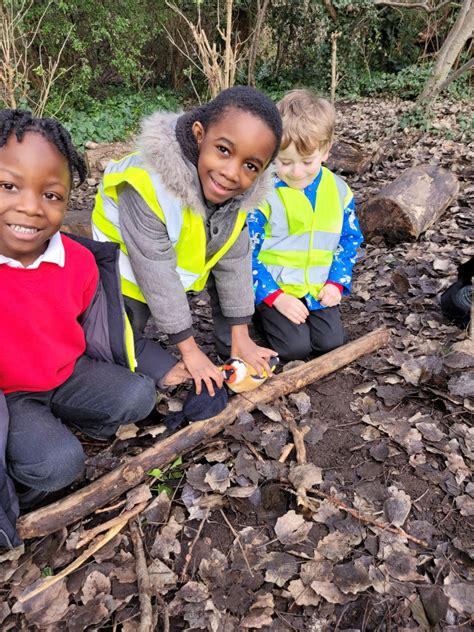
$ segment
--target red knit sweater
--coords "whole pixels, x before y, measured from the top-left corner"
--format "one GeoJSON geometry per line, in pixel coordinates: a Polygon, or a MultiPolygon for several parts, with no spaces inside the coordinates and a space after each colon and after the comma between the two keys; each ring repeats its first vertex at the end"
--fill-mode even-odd
{"type": "Polygon", "coordinates": [[[85,351],[85,335],[77,319],[86,309],[94,296],[98,281],[98,269],[91,252],[68,237],[61,236],[65,251],[65,263],[64,268],[49,262],[43,262],[35,269],[13,268],[0,263],[0,389],[5,393],[20,391],[45,391],[56,388],[67,380],[73,372],[76,361],[85,351]]]}

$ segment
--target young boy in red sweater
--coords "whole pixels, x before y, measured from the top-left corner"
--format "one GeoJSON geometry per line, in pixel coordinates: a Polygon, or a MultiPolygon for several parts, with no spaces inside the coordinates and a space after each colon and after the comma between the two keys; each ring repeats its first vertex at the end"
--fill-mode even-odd
{"type": "MultiPolygon", "coordinates": [[[[6,469],[16,484],[21,506],[32,506],[48,493],[68,485],[82,473],[85,457],[81,444],[66,424],[77,426],[84,434],[99,438],[111,438],[118,426],[145,418],[152,410],[155,400],[155,386],[152,378],[132,372],[135,367],[121,344],[125,340],[123,311],[112,312],[110,275],[100,273],[92,252],[72,238],[59,233],[67,207],[74,173],[83,181],[86,174],[85,163],[72,145],[69,133],[54,119],[34,119],[28,111],[2,110],[0,117],[0,511],[0,544],[9,542],[3,519],[5,515],[14,516],[17,508],[13,493],[2,495],[9,483],[5,470],[4,454],[6,445],[6,469]]],[[[13,530],[10,544],[15,541],[13,530]]],[[[117,293],[121,302],[119,284],[117,293]]]]}

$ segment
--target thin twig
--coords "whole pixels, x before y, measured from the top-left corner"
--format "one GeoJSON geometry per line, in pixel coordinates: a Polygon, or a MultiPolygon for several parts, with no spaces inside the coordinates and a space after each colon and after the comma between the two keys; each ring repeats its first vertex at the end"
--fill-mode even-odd
{"type": "Polygon", "coordinates": [[[75,549],[81,548],[99,534],[113,527],[117,524],[121,524],[125,517],[128,520],[134,517],[146,508],[148,500],[139,504],[133,508],[116,517],[89,530],[84,532],[81,538],[76,545],[75,549]]]}
{"type": "MultiPolygon", "coordinates": [[[[155,597],[161,609],[160,613],[162,618],[162,632],[170,632],[170,623],[167,605],[163,597],[158,593],[155,593],[155,597]]],[[[158,630],[160,628],[155,628],[158,630]]]]}
{"type": "Polygon", "coordinates": [[[280,456],[278,460],[280,463],[284,463],[290,454],[294,447],[294,443],[289,443],[285,446],[284,446],[281,452],[280,456]]]}
{"type": "Polygon", "coordinates": [[[185,563],[180,577],[180,581],[182,582],[186,581],[187,577],[187,570],[192,558],[192,553],[195,545],[200,535],[204,525],[207,520],[210,511],[210,507],[208,507],[202,520],[191,545],[186,555],[185,559],[185,563]]]}
{"type": "Polygon", "coordinates": [[[122,521],[113,527],[99,540],[93,544],[75,560],[58,574],[47,578],[45,580],[41,580],[38,586],[30,592],[24,591],[18,598],[19,602],[24,602],[41,593],[45,590],[64,578],[82,566],[85,561],[104,546],[118,534],[128,522],[128,516],[122,518],[122,521]]]}
{"type": "Polygon", "coordinates": [[[240,540],[240,536],[235,530],[222,509],[219,510],[226,523],[229,528],[233,534],[241,551],[243,557],[246,564],[251,577],[255,576],[254,575],[250,566],[247,556],[240,540]]]}
{"type": "Polygon", "coordinates": [[[140,607],[141,612],[140,623],[138,627],[138,632],[152,632],[154,628],[153,619],[153,609],[151,601],[151,590],[150,579],[144,551],[143,543],[137,519],[135,517],[130,524],[130,532],[134,548],[140,607]]]}
{"type": "Polygon", "coordinates": [[[292,433],[296,451],[297,463],[301,465],[307,463],[307,459],[306,448],[304,442],[304,436],[310,429],[307,427],[303,429],[299,429],[292,414],[284,404],[280,404],[280,412],[284,421],[288,426],[291,433],[292,433]]]}
{"type": "MultiPolygon", "coordinates": [[[[335,497],[316,489],[311,489],[310,492],[318,496],[327,500],[332,504],[345,511],[363,523],[372,525],[384,531],[388,531],[406,538],[428,549],[429,545],[424,541],[412,536],[399,527],[394,527],[382,522],[376,520],[368,516],[362,514],[358,511],[349,507],[344,503],[335,497]]],[[[308,502],[312,499],[308,498],[308,502]]]]}

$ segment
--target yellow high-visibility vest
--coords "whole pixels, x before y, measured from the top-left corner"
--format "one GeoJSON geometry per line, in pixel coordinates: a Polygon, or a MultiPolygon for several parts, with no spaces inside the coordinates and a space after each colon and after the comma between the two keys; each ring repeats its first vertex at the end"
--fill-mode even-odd
{"type": "Polygon", "coordinates": [[[211,270],[218,260],[227,252],[237,239],[245,224],[247,211],[239,211],[234,228],[228,240],[212,257],[206,260],[206,236],[203,218],[189,207],[183,207],[183,202],[166,188],[158,174],[152,173],[145,168],[141,154],[137,152],[129,155],[118,161],[112,161],[107,165],[102,182],[98,191],[92,216],[92,227],[94,238],[99,241],[113,241],[120,245],[120,258],[119,263],[123,294],[142,302],[146,301],[137,283],[121,233],[118,206],[118,187],[127,182],[139,193],[149,207],[166,226],[169,237],[177,256],[177,271],[185,290],[199,291],[204,288],[211,270]]]}
{"type": "Polygon", "coordinates": [[[268,220],[265,226],[265,235],[259,257],[280,287],[287,293],[300,298],[308,294],[317,299],[320,291],[327,280],[333,257],[340,240],[345,208],[352,198],[352,192],[342,179],[323,167],[314,209],[302,190],[286,187],[275,188],[260,209],[268,220]]]}

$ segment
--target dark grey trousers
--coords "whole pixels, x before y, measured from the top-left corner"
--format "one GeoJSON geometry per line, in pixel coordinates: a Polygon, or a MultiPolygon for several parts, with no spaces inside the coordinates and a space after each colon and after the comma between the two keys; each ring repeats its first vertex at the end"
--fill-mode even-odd
{"type": "Polygon", "coordinates": [[[260,327],[267,338],[270,346],[276,351],[281,359],[285,361],[305,359],[311,353],[320,355],[332,350],[344,344],[345,336],[340,314],[339,306],[329,307],[311,311],[305,323],[297,325],[292,322],[275,308],[262,303],[257,306],[256,319],[257,327],[260,327]]]}
{"type": "MultiPolygon", "coordinates": [[[[228,321],[223,315],[214,281],[212,275],[209,276],[206,288],[209,294],[211,310],[214,324],[214,330],[213,334],[216,351],[224,360],[230,356],[231,350],[231,329],[228,321]]],[[[147,304],[124,295],[124,301],[127,313],[135,338],[140,341],[150,316],[150,310],[147,304]]],[[[166,350],[161,349],[163,354],[172,357],[166,350]]]]}
{"type": "Polygon", "coordinates": [[[42,392],[18,392],[7,394],[6,399],[9,416],[9,431],[7,447],[8,470],[13,480],[35,490],[52,491],[60,489],[72,483],[81,473],[84,467],[85,455],[80,442],[65,424],[70,424],[80,429],[84,434],[97,438],[110,439],[120,425],[134,422],[145,418],[155,406],[155,386],[152,379],[138,373],[133,373],[124,367],[91,359],[83,354],[77,362],[73,374],[58,389],[42,392]]]}

